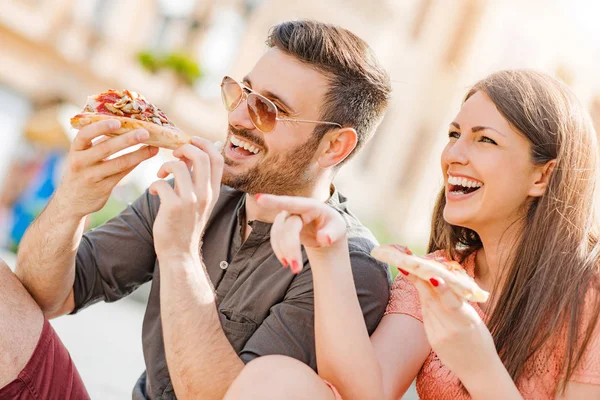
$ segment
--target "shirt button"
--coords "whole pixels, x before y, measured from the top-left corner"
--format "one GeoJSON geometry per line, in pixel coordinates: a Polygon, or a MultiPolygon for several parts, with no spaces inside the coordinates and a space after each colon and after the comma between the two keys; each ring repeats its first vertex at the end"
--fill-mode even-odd
{"type": "Polygon", "coordinates": [[[223,270],[227,269],[229,264],[225,261],[221,261],[219,265],[219,267],[223,270]]]}

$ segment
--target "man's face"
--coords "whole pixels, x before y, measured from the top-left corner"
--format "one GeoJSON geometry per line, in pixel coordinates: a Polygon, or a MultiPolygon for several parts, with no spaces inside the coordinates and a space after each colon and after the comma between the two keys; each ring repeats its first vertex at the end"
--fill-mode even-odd
{"type": "MultiPolygon", "coordinates": [[[[320,141],[312,134],[316,124],[287,121],[278,121],[271,132],[264,133],[254,127],[249,115],[245,98],[228,116],[228,137],[223,149],[225,164],[222,183],[250,194],[263,193],[294,195],[304,194],[313,183],[318,169],[316,152],[320,141]],[[250,144],[254,151],[244,150],[245,144],[250,144]]],[[[326,77],[276,48],[271,48],[262,56],[253,69],[242,81],[248,87],[270,99],[278,107],[278,118],[295,118],[307,120],[319,120],[321,104],[328,89],[326,77]]]]}

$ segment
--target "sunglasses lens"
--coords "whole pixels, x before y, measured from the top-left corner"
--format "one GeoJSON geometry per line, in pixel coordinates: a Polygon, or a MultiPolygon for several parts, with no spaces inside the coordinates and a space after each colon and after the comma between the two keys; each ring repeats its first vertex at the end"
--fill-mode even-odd
{"type": "Polygon", "coordinates": [[[238,83],[229,77],[225,77],[222,82],[221,87],[221,92],[222,98],[224,105],[228,111],[234,110],[238,105],[241,99],[242,95],[242,89],[238,83]]]}
{"type": "Polygon", "coordinates": [[[265,132],[269,132],[273,130],[276,124],[277,112],[276,107],[269,101],[253,93],[250,93],[247,98],[248,109],[251,120],[260,131],[265,132]]]}

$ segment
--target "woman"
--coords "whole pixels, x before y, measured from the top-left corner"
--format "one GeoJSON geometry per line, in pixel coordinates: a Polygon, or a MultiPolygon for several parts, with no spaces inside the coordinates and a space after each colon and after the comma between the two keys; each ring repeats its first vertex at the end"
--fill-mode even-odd
{"type": "Polygon", "coordinates": [[[305,246],[314,277],[316,342],[319,377],[303,364],[282,356],[261,357],[248,365],[228,392],[228,398],[399,399],[416,376],[420,399],[512,398],[541,399],[560,397],[570,399],[600,398],[600,279],[600,247],[593,213],[599,146],[589,117],[566,86],[545,75],[529,71],[502,71],[489,76],[471,88],[458,114],[449,127],[449,141],[440,158],[445,185],[438,198],[433,217],[429,250],[431,256],[458,260],[479,285],[492,294],[485,305],[469,304],[455,295],[439,277],[427,282],[400,274],[394,285],[386,314],[369,342],[353,287],[342,220],[334,211],[310,199],[262,195],[259,202],[283,210],[273,224],[271,237],[276,256],[289,261],[300,259],[300,244],[305,246]]]}

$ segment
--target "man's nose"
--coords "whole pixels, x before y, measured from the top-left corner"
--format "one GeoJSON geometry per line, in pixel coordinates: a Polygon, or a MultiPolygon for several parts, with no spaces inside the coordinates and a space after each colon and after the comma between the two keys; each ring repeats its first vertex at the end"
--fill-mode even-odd
{"type": "Polygon", "coordinates": [[[255,129],[249,114],[247,104],[247,98],[248,97],[244,96],[241,101],[239,105],[233,110],[229,112],[228,117],[228,121],[230,125],[235,127],[242,128],[249,130],[255,129]]]}

